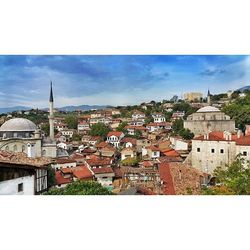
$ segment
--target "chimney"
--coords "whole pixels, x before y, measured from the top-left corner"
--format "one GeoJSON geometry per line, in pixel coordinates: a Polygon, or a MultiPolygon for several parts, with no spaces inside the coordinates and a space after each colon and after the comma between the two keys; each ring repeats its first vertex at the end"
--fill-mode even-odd
{"type": "Polygon", "coordinates": [[[28,143],[27,146],[27,156],[30,158],[34,158],[35,156],[35,144],[33,143],[28,143]]]}
{"type": "Polygon", "coordinates": [[[250,125],[246,125],[245,128],[245,135],[248,136],[250,135],[250,125]]]}
{"type": "Polygon", "coordinates": [[[237,132],[237,138],[239,139],[241,136],[242,135],[242,131],[239,129],[237,132]]]}

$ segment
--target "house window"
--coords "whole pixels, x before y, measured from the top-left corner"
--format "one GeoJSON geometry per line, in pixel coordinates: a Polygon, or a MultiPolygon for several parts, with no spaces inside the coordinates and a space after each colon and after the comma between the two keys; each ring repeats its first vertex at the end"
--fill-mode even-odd
{"type": "Polygon", "coordinates": [[[22,192],[23,190],[23,183],[19,183],[18,186],[18,192],[22,192]]]}
{"type": "Polygon", "coordinates": [[[223,154],[224,153],[224,149],[220,149],[220,153],[223,154]]]}
{"type": "Polygon", "coordinates": [[[200,148],[197,148],[197,152],[200,152],[200,148]]]}
{"type": "Polygon", "coordinates": [[[17,151],[17,145],[14,145],[13,147],[13,151],[17,151]]]}
{"type": "Polygon", "coordinates": [[[22,145],[22,152],[26,151],[25,150],[25,145],[22,145]]]}
{"type": "Polygon", "coordinates": [[[214,153],[216,151],[213,149],[211,149],[211,153],[214,153]]]}
{"type": "Polygon", "coordinates": [[[247,151],[243,151],[243,156],[247,156],[247,151]]]}

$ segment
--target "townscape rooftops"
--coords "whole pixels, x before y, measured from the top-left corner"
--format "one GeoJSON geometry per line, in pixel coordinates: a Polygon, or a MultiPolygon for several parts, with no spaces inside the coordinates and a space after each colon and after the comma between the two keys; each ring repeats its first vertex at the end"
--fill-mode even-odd
{"type": "Polygon", "coordinates": [[[57,170],[55,174],[56,183],[57,185],[68,184],[72,182],[72,178],[70,177],[64,177],[61,171],[59,170],[57,170]]]}
{"type": "Polygon", "coordinates": [[[95,173],[93,174],[101,174],[114,173],[114,172],[111,167],[102,167],[100,168],[94,168],[91,170],[95,173]]]}
{"type": "Polygon", "coordinates": [[[29,157],[24,153],[11,152],[7,151],[0,150],[0,163],[8,163],[12,164],[25,166],[30,167],[35,167],[40,168],[45,167],[51,163],[53,162],[51,158],[42,157],[38,157],[34,158],[29,157]]]}

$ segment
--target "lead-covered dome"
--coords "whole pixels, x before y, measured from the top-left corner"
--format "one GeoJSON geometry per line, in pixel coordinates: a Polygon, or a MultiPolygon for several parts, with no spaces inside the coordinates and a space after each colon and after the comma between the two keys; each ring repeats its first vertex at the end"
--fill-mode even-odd
{"type": "Polygon", "coordinates": [[[203,107],[198,110],[197,109],[197,113],[210,112],[219,112],[221,111],[217,108],[212,106],[205,106],[207,107],[203,107]]]}
{"type": "Polygon", "coordinates": [[[31,121],[27,119],[23,118],[14,118],[5,122],[0,128],[0,132],[34,132],[37,128],[37,126],[31,121]]]}

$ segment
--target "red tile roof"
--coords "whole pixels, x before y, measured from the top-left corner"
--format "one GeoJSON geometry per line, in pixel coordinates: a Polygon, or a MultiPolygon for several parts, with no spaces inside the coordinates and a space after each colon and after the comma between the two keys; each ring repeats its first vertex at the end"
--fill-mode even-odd
{"type": "Polygon", "coordinates": [[[114,173],[111,167],[102,167],[100,168],[94,168],[91,170],[95,173],[93,174],[101,174],[110,173],[114,173]]]}
{"type": "Polygon", "coordinates": [[[250,136],[245,136],[243,137],[242,137],[238,139],[236,139],[236,144],[239,145],[245,145],[250,146],[250,136]]]}
{"type": "Polygon", "coordinates": [[[58,185],[71,183],[72,182],[72,178],[71,177],[65,178],[61,172],[60,170],[57,170],[55,174],[56,184],[58,185]]]}
{"type": "Polygon", "coordinates": [[[207,134],[209,138],[205,138],[205,135],[198,136],[193,139],[194,140],[211,141],[235,141],[237,145],[250,145],[250,136],[246,136],[240,135],[238,139],[238,137],[237,134],[231,134],[231,138],[227,140],[225,137],[224,132],[220,131],[214,131],[207,134]]]}
{"type": "Polygon", "coordinates": [[[118,131],[110,131],[107,136],[108,137],[114,136],[119,137],[123,134],[122,132],[118,131]]]}
{"type": "Polygon", "coordinates": [[[126,143],[129,142],[134,145],[138,144],[137,143],[137,139],[129,137],[124,137],[121,141],[122,143],[126,143]]]}
{"type": "Polygon", "coordinates": [[[161,150],[157,147],[153,145],[146,147],[146,149],[150,149],[152,151],[159,151],[161,150]]]}
{"type": "Polygon", "coordinates": [[[160,177],[163,182],[164,190],[163,189],[164,194],[169,195],[175,195],[175,191],[172,176],[170,171],[169,164],[167,163],[161,163],[159,169],[159,171],[160,177]]]}
{"type": "Polygon", "coordinates": [[[96,148],[101,148],[105,147],[109,145],[107,142],[101,142],[95,145],[96,148]]]}
{"type": "Polygon", "coordinates": [[[89,166],[97,166],[110,165],[111,163],[111,159],[107,157],[108,158],[98,158],[86,159],[86,163],[87,162],[89,166]]]}
{"type": "Polygon", "coordinates": [[[72,159],[57,159],[56,162],[58,164],[74,163],[76,163],[76,161],[72,159]]]}
{"type": "Polygon", "coordinates": [[[169,149],[161,151],[164,155],[169,156],[175,157],[179,157],[180,155],[176,150],[172,149],[169,149]]]}
{"type": "Polygon", "coordinates": [[[154,163],[151,161],[143,161],[143,165],[146,169],[148,167],[149,168],[154,166],[154,163]]]}
{"type": "Polygon", "coordinates": [[[79,166],[72,169],[73,176],[79,179],[89,179],[93,177],[93,174],[92,173],[86,166],[82,165],[83,166],[79,166]]]}

